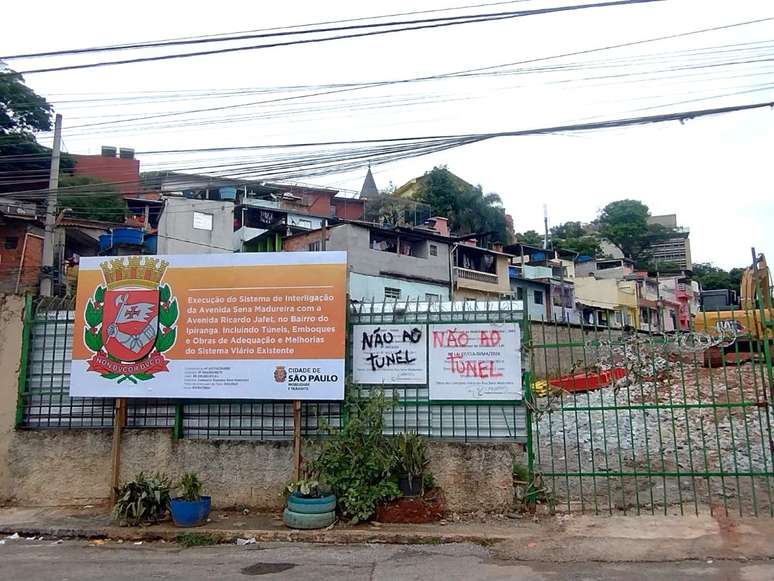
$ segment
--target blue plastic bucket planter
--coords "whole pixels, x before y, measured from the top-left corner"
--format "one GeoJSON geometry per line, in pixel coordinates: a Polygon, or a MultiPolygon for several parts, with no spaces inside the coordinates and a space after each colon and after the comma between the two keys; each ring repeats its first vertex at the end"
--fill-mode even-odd
{"type": "Polygon", "coordinates": [[[210,511],[211,503],[211,496],[202,496],[199,500],[193,501],[189,501],[178,498],[173,498],[170,503],[170,509],[173,521],[176,526],[183,527],[192,527],[199,526],[206,523],[210,511]]]}

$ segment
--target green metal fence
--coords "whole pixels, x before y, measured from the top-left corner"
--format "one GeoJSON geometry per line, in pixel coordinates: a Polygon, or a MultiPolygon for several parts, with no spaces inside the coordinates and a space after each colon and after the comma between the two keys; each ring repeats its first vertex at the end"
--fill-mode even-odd
{"type": "MultiPolygon", "coordinates": [[[[533,325],[531,374],[535,380],[529,403],[533,424],[534,477],[537,499],[553,509],[576,512],[642,514],[682,514],[708,511],[744,515],[774,515],[773,495],[774,465],[771,420],[772,374],[768,341],[728,331],[722,334],[691,331],[679,333],[629,332],[587,326],[533,325]],[[605,383],[612,379],[608,386],[597,388],[593,382],[605,383]]],[[[745,311],[741,328],[755,330],[757,311],[745,311]]],[[[699,312],[698,317],[705,321],[709,314],[699,312]]],[[[729,329],[738,327],[733,319],[729,329]]]]}
{"type": "MultiPolygon", "coordinates": [[[[114,416],[114,398],[70,398],[69,393],[74,314],[72,301],[65,299],[28,299],[25,311],[25,320],[17,413],[17,427],[24,429],[39,429],[112,428],[114,416]]],[[[187,400],[143,399],[129,398],[127,402],[127,428],[171,428],[178,437],[203,438],[255,439],[260,440],[291,439],[293,435],[293,416],[291,403],[271,400],[187,400]]],[[[334,427],[340,423],[342,405],[338,402],[304,402],[302,406],[302,435],[313,436],[319,433],[321,418],[334,427]]]]}
{"type": "MultiPolygon", "coordinates": [[[[25,333],[17,412],[17,427],[24,429],[113,428],[114,402],[112,398],[69,398],[71,356],[74,318],[72,301],[60,299],[40,299],[35,302],[28,300],[25,316],[25,333]]],[[[127,403],[127,428],[171,428],[176,437],[211,439],[287,440],[293,437],[293,414],[291,402],[274,400],[169,400],[128,398],[127,403]]],[[[390,434],[414,430],[429,437],[466,441],[485,440],[525,441],[527,436],[525,407],[522,402],[429,402],[428,387],[424,386],[391,386],[384,390],[398,402],[388,412],[385,431],[390,434]]],[[[351,305],[349,315],[349,341],[353,323],[407,323],[519,321],[522,315],[513,301],[443,304],[389,302],[351,305]]],[[[337,428],[346,416],[345,404],[337,401],[304,401],[302,405],[302,436],[315,437],[324,435],[323,425],[337,428]]],[[[376,386],[348,386],[348,395],[367,397],[376,386]]]]}
{"type": "MultiPolygon", "coordinates": [[[[408,431],[416,432],[427,437],[468,441],[506,441],[524,443],[528,440],[527,413],[523,400],[503,401],[454,401],[430,400],[428,384],[420,385],[355,385],[350,388],[357,396],[366,397],[375,389],[383,390],[387,396],[395,401],[385,417],[385,433],[390,435],[408,431]]],[[[503,300],[499,301],[434,302],[404,301],[362,302],[352,304],[350,310],[350,332],[348,340],[351,348],[353,324],[379,325],[400,324],[424,325],[436,323],[454,323],[463,326],[467,323],[498,322],[510,322],[523,323],[523,314],[520,301],[503,300]]],[[[428,347],[429,358],[433,356],[432,349],[428,347]]]]}

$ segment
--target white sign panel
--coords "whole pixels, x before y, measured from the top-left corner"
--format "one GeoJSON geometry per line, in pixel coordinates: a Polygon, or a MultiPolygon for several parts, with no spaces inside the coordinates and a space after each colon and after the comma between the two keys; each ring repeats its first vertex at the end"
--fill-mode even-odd
{"type": "Polygon", "coordinates": [[[341,252],[302,252],[294,253],[254,253],[82,258],[79,271],[71,372],[70,395],[82,397],[205,398],[246,399],[343,399],[344,387],[346,328],[346,254],[341,252]]]}
{"type": "Polygon", "coordinates": [[[356,384],[407,384],[424,385],[427,381],[427,342],[425,325],[355,325],[353,332],[353,379],[356,384]]]}
{"type": "Polygon", "coordinates": [[[506,400],[510,401],[522,399],[520,336],[519,323],[483,323],[479,324],[430,324],[428,340],[430,350],[429,381],[430,400],[506,400]]]}

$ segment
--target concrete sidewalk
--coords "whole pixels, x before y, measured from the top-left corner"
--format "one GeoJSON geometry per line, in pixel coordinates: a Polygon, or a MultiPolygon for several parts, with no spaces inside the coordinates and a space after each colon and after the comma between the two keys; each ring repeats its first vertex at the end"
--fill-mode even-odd
{"type": "Polygon", "coordinates": [[[234,542],[238,538],[255,538],[257,542],[281,542],[294,541],[336,544],[371,543],[396,544],[434,544],[467,542],[487,546],[497,558],[512,560],[566,562],[610,562],[708,560],[757,560],[774,558],[774,519],[766,517],[751,519],[716,518],[708,515],[679,517],[648,516],[606,517],[564,515],[533,521],[529,517],[519,520],[503,518],[471,519],[445,524],[411,525],[393,525],[374,523],[357,525],[339,524],[332,528],[314,531],[296,531],[286,528],[278,515],[264,514],[254,515],[231,511],[212,511],[210,523],[195,529],[179,529],[169,522],[141,528],[118,527],[112,524],[105,508],[95,507],[73,508],[31,508],[8,507],[0,509],[0,535],[42,536],[61,538],[79,537],[153,541],[158,540],[173,541],[183,532],[207,533],[220,542],[234,542]]]}

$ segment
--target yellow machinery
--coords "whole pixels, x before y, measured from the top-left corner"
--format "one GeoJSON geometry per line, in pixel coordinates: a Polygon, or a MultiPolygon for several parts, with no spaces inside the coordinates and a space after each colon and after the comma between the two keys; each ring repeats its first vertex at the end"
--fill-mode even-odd
{"type": "Polygon", "coordinates": [[[771,324],[774,319],[774,309],[772,309],[772,296],[770,284],[770,275],[764,254],[756,255],[754,264],[747,268],[743,274],[740,287],[740,307],[734,310],[712,311],[701,312],[697,314],[695,322],[695,330],[715,336],[722,335],[730,337],[736,337],[742,343],[747,343],[747,340],[758,341],[764,339],[772,339],[771,324]]]}

